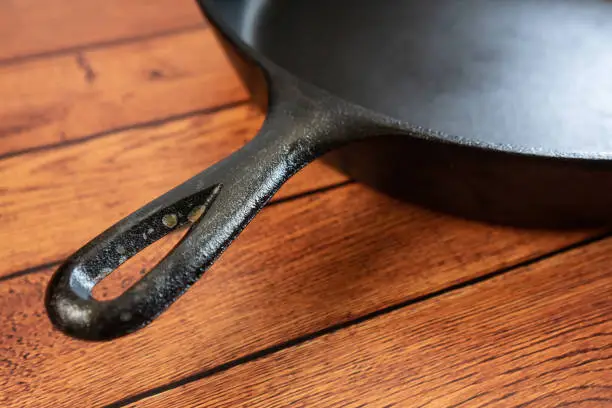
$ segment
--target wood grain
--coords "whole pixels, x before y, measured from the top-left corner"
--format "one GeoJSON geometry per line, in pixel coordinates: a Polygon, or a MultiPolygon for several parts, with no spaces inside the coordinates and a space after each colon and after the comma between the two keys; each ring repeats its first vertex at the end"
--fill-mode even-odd
{"type": "MultiPolygon", "coordinates": [[[[242,106],[214,114],[197,115],[180,120],[133,129],[52,150],[23,155],[0,161],[0,223],[0,242],[11,244],[0,246],[0,277],[27,268],[60,260],[111,225],[149,201],[196,174],[236,150],[255,134],[264,118],[248,106],[242,106]]],[[[345,181],[346,177],[324,165],[317,163],[300,172],[276,196],[285,197],[345,181]]]]}
{"type": "MultiPolygon", "coordinates": [[[[3,406],[98,406],[175,381],[256,351],[463,281],[553,250],[584,237],[585,233],[556,233],[496,228],[440,215],[394,201],[357,184],[269,207],[249,226],[214,267],[168,311],[146,329],[109,343],[84,343],[67,338],[52,329],[44,313],[42,298],[51,270],[19,277],[0,283],[0,324],[7,329],[0,338],[4,358],[1,389],[5,391],[3,406]]],[[[66,248],[64,235],[83,234],[92,219],[108,218],[109,208],[89,212],[79,227],[62,226],[48,236],[66,248]]],[[[146,190],[146,182],[137,180],[127,189],[146,190]]],[[[130,197],[125,190],[110,195],[114,201],[130,197]]],[[[88,195],[84,194],[71,210],[77,212],[88,195]]],[[[109,149],[97,149],[104,158],[113,157],[109,149]]],[[[256,373],[262,381],[275,377],[270,373],[256,373]]]]}
{"type": "MultiPolygon", "coordinates": [[[[359,184],[340,184],[347,178],[319,162],[307,167],[285,186],[207,274],[170,309],[146,329],[109,343],[81,343],[52,329],[42,304],[46,285],[58,262],[115,221],[230,153],[254,135],[264,119],[245,103],[247,96],[192,0],[0,1],[0,260],[0,407],[90,406],[137,401],[137,406],[409,406],[612,406],[610,253],[611,239],[476,284],[470,281],[594,236],[594,231],[550,232],[491,227],[438,214],[389,199],[359,184]],[[410,302],[469,281],[472,285],[417,303],[410,302]],[[332,328],[337,332],[316,338],[311,334],[332,328]],[[371,316],[359,325],[346,323],[371,316]],[[269,356],[253,361],[255,352],[269,356]],[[290,348],[272,353],[280,344],[290,348]]],[[[148,270],[180,238],[180,231],[130,260],[95,289],[97,299],[115,297],[148,270]]]]}
{"type": "Polygon", "coordinates": [[[1,0],[0,8],[0,61],[35,54],[42,54],[60,50],[133,37],[139,37],[161,33],[202,24],[202,17],[194,0],[107,0],[103,1],[53,0],[40,1],[34,0],[1,0]]]}
{"type": "Polygon", "coordinates": [[[609,263],[612,241],[608,240],[496,278],[492,280],[417,304],[276,354],[135,403],[139,407],[310,407],[314,406],[339,407],[459,407],[563,407],[567,406],[594,407],[612,406],[612,268],[609,263]]]}
{"type": "MultiPolygon", "coordinates": [[[[42,59],[0,66],[0,155],[89,136],[137,124],[200,110],[205,110],[246,100],[248,96],[209,29],[204,28],[179,34],[42,59]]],[[[129,1],[125,4],[142,3],[129,1]]]]}

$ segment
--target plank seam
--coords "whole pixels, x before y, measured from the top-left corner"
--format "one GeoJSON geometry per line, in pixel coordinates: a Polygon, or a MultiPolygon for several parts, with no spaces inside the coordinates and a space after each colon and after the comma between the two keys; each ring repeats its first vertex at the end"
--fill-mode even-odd
{"type": "Polygon", "coordinates": [[[268,207],[274,206],[280,204],[295,201],[316,194],[320,194],[356,183],[352,180],[348,180],[320,188],[310,190],[280,198],[271,201],[267,206],[268,207]]]}
{"type": "Polygon", "coordinates": [[[229,370],[240,365],[250,363],[275,354],[286,349],[302,345],[319,338],[391,313],[412,305],[467,288],[493,279],[510,272],[531,266],[535,264],[565,253],[585,247],[612,237],[612,231],[609,231],[524,261],[499,269],[478,277],[443,288],[439,290],[386,307],[345,322],[332,325],[317,331],[300,336],[257,351],[197,373],[184,377],[180,379],[119,400],[105,406],[105,408],[119,408],[165,392],[179,387],[229,370]]]}
{"type": "Polygon", "coordinates": [[[60,265],[60,261],[52,261],[46,263],[16,271],[0,277],[0,283],[6,281],[10,280],[27,275],[37,273],[49,268],[60,265]]]}
{"type": "Polygon", "coordinates": [[[171,122],[198,116],[203,115],[209,115],[249,104],[249,99],[231,102],[207,108],[191,111],[143,122],[135,123],[125,126],[110,129],[77,138],[65,140],[59,142],[22,149],[0,154],[0,160],[7,159],[23,155],[53,150],[69,146],[76,145],[119,133],[127,131],[150,128],[166,124],[171,122]]]}
{"type": "Polygon", "coordinates": [[[128,37],[119,38],[111,40],[95,42],[35,53],[4,58],[0,60],[0,67],[12,65],[48,58],[59,57],[81,52],[85,52],[103,48],[128,44],[143,41],[166,37],[189,32],[208,29],[209,26],[202,23],[146,34],[128,37]]]}
{"type": "MultiPolygon", "coordinates": [[[[321,194],[330,191],[335,190],[354,183],[352,180],[347,180],[342,182],[292,195],[272,200],[265,208],[274,206],[285,203],[294,201],[314,195],[321,194]]],[[[16,271],[0,277],[0,283],[31,274],[40,272],[49,268],[59,266],[63,260],[57,260],[55,261],[51,261],[46,263],[16,271]]]]}

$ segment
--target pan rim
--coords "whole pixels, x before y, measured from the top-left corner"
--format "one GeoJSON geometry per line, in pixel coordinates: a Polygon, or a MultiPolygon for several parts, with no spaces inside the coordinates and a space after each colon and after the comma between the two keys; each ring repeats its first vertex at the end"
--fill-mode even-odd
{"type": "Polygon", "coordinates": [[[369,113],[374,117],[384,118],[386,122],[394,123],[399,131],[410,133],[413,137],[443,143],[448,143],[461,147],[474,149],[488,152],[521,157],[526,159],[547,160],[559,162],[564,161],[588,165],[599,164],[608,165],[612,164],[612,152],[574,151],[558,150],[546,148],[538,148],[507,143],[496,143],[452,134],[424,127],[382,113],[342,97],[331,91],[324,89],[280,66],[268,58],[256,49],[245,42],[224,20],[213,4],[213,0],[197,0],[206,19],[217,32],[228,40],[230,44],[250,59],[252,63],[261,69],[267,83],[268,91],[276,76],[281,73],[322,92],[331,95],[349,105],[357,107],[361,110],[369,113]]]}

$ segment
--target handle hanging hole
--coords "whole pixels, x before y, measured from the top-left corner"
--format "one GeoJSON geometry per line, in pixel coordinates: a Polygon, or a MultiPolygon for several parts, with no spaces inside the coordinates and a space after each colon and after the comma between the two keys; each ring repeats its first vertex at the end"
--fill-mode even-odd
{"type": "MultiPolygon", "coordinates": [[[[104,279],[94,286],[92,293],[93,298],[100,301],[110,300],[117,297],[123,293],[136,282],[149,272],[162,258],[166,256],[186,234],[189,229],[186,225],[175,229],[163,237],[139,252],[116,269],[108,274],[104,279]]],[[[116,248],[121,252],[121,247],[116,248]]]]}
{"type": "Polygon", "coordinates": [[[90,293],[95,300],[109,300],[118,297],[142,277],[172,250],[186,235],[190,227],[199,220],[206,211],[207,206],[213,201],[220,189],[220,184],[205,190],[181,199],[156,211],[123,233],[107,245],[104,252],[107,264],[101,266],[100,273],[95,280],[75,274],[75,279],[71,282],[74,289],[85,289],[80,291],[85,297],[90,293]]]}

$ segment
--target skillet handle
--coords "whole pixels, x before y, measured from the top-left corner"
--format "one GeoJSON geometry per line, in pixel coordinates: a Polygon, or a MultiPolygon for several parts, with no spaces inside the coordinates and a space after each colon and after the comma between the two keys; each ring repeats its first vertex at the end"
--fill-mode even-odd
{"type": "Polygon", "coordinates": [[[280,97],[271,89],[268,115],[261,130],[255,138],[241,149],[120,221],[77,251],[57,270],[48,287],[45,301],[48,314],[55,327],[74,337],[87,340],[110,340],[138,330],[151,322],[198,280],[288,178],[316,157],[333,147],[342,138],[338,126],[338,110],[323,102],[320,95],[308,95],[294,87],[284,87],[291,90],[280,97]],[[194,221],[187,234],[168,255],[145,276],[117,298],[107,301],[98,301],[92,298],[92,288],[128,259],[172,230],[194,221]]]}

